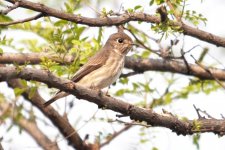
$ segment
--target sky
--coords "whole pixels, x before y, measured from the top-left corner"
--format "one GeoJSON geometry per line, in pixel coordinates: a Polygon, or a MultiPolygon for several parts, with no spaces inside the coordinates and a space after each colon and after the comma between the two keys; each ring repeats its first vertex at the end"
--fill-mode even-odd
{"type": "MultiPolygon", "coordinates": [[[[160,150],[188,150],[196,149],[196,146],[192,144],[192,136],[178,136],[169,129],[154,127],[147,129],[143,129],[147,132],[143,137],[151,140],[143,145],[139,143],[140,138],[139,134],[141,133],[140,127],[133,127],[133,128],[122,134],[108,145],[103,148],[103,150],[119,149],[134,150],[148,150],[155,146],[160,150]]],[[[208,113],[216,118],[220,118],[220,114],[225,114],[224,105],[225,107],[225,90],[222,89],[207,95],[200,93],[192,95],[186,100],[177,100],[169,105],[156,108],[155,111],[162,114],[162,108],[163,108],[179,116],[184,116],[190,119],[196,119],[197,115],[193,107],[193,104],[202,109],[207,111],[208,113]]],[[[104,122],[97,124],[93,121],[91,121],[87,124],[83,122],[88,120],[96,113],[96,117],[104,117],[108,116],[109,118],[116,119],[115,115],[112,111],[106,110],[98,110],[97,106],[86,101],[79,101],[75,100],[75,106],[70,113],[68,117],[70,121],[76,128],[81,136],[84,137],[87,133],[95,135],[100,133],[100,131],[105,132],[111,132],[115,129],[117,130],[121,128],[121,126],[114,123],[110,124],[104,122]],[[93,131],[93,125],[95,128],[93,131]]],[[[202,4],[200,0],[190,0],[188,9],[192,9],[203,14],[208,19],[207,26],[200,24],[199,28],[204,30],[221,36],[225,36],[225,21],[222,21],[221,16],[225,13],[224,6],[225,2],[221,0],[204,0],[202,4]]],[[[13,150],[16,149],[41,149],[32,139],[29,135],[24,132],[19,135],[18,128],[14,128],[8,132],[6,130],[6,126],[0,126],[0,133],[4,136],[4,140],[2,143],[6,150],[9,149],[13,150]],[[16,136],[21,137],[22,138],[17,138],[10,141],[11,138],[16,136]]],[[[139,4],[145,6],[144,11],[148,13],[154,14],[156,7],[148,7],[148,1],[124,0],[117,4],[109,5],[112,1],[105,2],[101,6],[97,6],[94,2],[85,9],[80,11],[84,16],[94,16],[93,9],[94,8],[101,10],[104,6],[107,10],[113,9],[118,11],[121,5],[125,8],[129,8],[139,4]]],[[[185,49],[189,49],[198,44],[209,47],[210,51],[204,62],[206,64],[214,64],[217,62],[211,57],[213,56],[223,63],[225,63],[224,57],[224,48],[219,48],[210,44],[203,42],[191,37],[185,36],[185,49]]],[[[200,150],[206,150],[210,149],[223,150],[225,149],[225,137],[219,137],[211,133],[202,134],[199,142],[200,146],[200,150]]],[[[153,86],[159,86],[163,89],[163,85],[158,85],[159,80],[162,81],[163,79],[159,77],[156,77],[154,72],[149,71],[145,73],[145,78],[141,79],[149,78],[153,79],[153,86]]],[[[46,119],[45,120],[49,123],[48,128],[48,136],[55,140],[55,136],[59,132],[52,127],[51,123],[46,119]]],[[[67,142],[60,135],[57,139],[58,143],[62,149],[73,149],[67,146],[67,142]]],[[[115,28],[105,28],[104,42],[110,34],[116,31],[115,28]]],[[[0,93],[6,93],[12,99],[13,91],[6,88],[1,88],[0,93]]],[[[43,97],[47,99],[52,97],[43,91],[49,91],[49,88],[45,88],[40,91],[43,97]]],[[[186,80],[182,78],[176,84],[174,88],[178,88],[183,85],[186,80]]],[[[138,100],[138,97],[132,97],[128,95],[121,98],[128,103],[130,99],[134,99],[138,100]]],[[[3,32],[8,35],[19,39],[22,34],[15,35],[9,32],[3,32]]],[[[200,48],[197,48],[191,52],[194,56],[199,55],[200,48]]],[[[151,34],[155,36],[153,32],[148,30],[150,28],[144,25],[140,28],[147,31],[151,34]]],[[[41,122],[38,124],[41,129],[46,130],[46,125],[41,122]]],[[[58,109],[62,115],[64,108],[58,108],[56,104],[53,106],[58,109]]],[[[37,110],[35,111],[41,119],[45,117],[37,110]]],[[[120,85],[111,89],[112,93],[123,85],[120,85]]],[[[57,102],[58,106],[64,105],[64,100],[57,102]]],[[[140,79],[141,76],[135,76],[131,78],[134,80],[140,79]]],[[[0,83],[0,87],[7,87],[6,83],[0,83]]],[[[194,62],[191,58],[187,56],[189,62],[194,62]]],[[[97,28],[93,28],[93,35],[97,30],[97,28]]],[[[162,43],[166,45],[169,42],[163,41],[162,43]]],[[[89,140],[95,140],[92,135],[89,140]]],[[[26,103],[27,107],[29,108],[31,104],[26,103]]],[[[66,99],[75,99],[71,96],[66,99]]],[[[218,68],[223,66],[217,65],[218,68]]],[[[23,35],[27,37],[31,35],[23,35]]]]}

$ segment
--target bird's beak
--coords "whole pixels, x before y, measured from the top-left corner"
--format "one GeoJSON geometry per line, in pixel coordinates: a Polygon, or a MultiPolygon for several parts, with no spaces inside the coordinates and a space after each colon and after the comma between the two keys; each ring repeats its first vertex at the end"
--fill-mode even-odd
{"type": "Polygon", "coordinates": [[[133,46],[135,46],[139,47],[139,45],[135,43],[130,44],[133,46]]]}
{"type": "Polygon", "coordinates": [[[134,43],[129,44],[132,46],[131,52],[132,50],[133,52],[133,46],[139,47],[139,45],[134,43]]]}

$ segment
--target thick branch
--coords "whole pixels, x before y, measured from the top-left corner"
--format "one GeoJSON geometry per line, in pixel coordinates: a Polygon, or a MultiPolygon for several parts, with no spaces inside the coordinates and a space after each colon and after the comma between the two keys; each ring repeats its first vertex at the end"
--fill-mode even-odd
{"type": "Polygon", "coordinates": [[[180,73],[178,74],[191,75],[197,77],[201,79],[208,79],[213,80],[214,78],[212,77],[216,77],[218,79],[222,81],[225,81],[225,70],[222,69],[212,68],[209,69],[213,75],[213,76],[209,74],[206,70],[202,69],[200,66],[192,64],[188,64],[188,69],[185,63],[180,61],[171,60],[163,59],[165,60],[159,59],[139,59],[128,57],[127,57],[125,65],[125,67],[133,70],[137,72],[142,72],[150,70],[167,72],[180,73]]]}
{"type": "MultiPolygon", "coordinates": [[[[18,79],[13,79],[8,81],[9,85],[14,88],[27,89],[22,94],[24,97],[26,99],[39,109],[46,117],[50,119],[52,123],[56,126],[64,137],[68,137],[69,144],[73,146],[74,148],[84,150],[89,150],[89,148],[82,140],[78,134],[70,124],[67,119],[63,118],[53,107],[43,108],[42,105],[45,102],[38,92],[36,91],[30,99],[29,94],[30,90],[23,86],[18,79]]],[[[49,143],[50,147],[51,146],[50,144],[52,143],[49,143]]]]}
{"type": "MultiPolygon", "coordinates": [[[[142,21],[150,23],[160,23],[160,17],[140,12],[141,13],[125,13],[120,15],[116,17],[112,17],[92,18],[84,17],[80,15],[69,14],[55,9],[51,8],[39,3],[35,3],[24,0],[20,0],[19,2],[19,6],[25,8],[33,10],[39,12],[43,13],[48,16],[52,16],[58,18],[74,22],[78,24],[84,24],[90,26],[106,26],[119,25],[132,21],[142,21]]],[[[199,39],[210,43],[215,45],[225,47],[225,38],[206,32],[196,28],[194,28],[183,23],[175,22],[170,23],[174,26],[178,26],[182,29],[184,34],[192,36],[199,39]]],[[[17,2],[15,0],[4,0],[14,4],[17,2]]]]}
{"type": "MultiPolygon", "coordinates": [[[[126,57],[125,67],[134,70],[135,72],[154,71],[172,72],[187,75],[191,75],[197,77],[201,79],[207,79],[214,80],[214,78],[217,78],[218,80],[225,81],[225,70],[221,69],[213,68],[209,69],[212,75],[211,75],[205,70],[198,65],[190,64],[188,64],[189,68],[188,69],[186,65],[184,62],[180,61],[171,60],[163,59],[165,60],[159,59],[138,59],[130,57],[126,57]]],[[[3,53],[0,57],[0,63],[3,64],[10,64],[14,63],[22,65],[27,63],[32,64],[38,64],[42,61],[40,60],[45,57],[61,64],[65,64],[70,63],[72,62],[74,57],[70,56],[60,57],[55,55],[51,55],[44,53],[3,53]]]]}
{"type": "Polygon", "coordinates": [[[74,58],[74,56],[64,56],[54,55],[47,53],[4,53],[0,55],[0,64],[12,64],[14,63],[19,65],[28,64],[40,64],[40,62],[44,59],[42,58],[47,58],[52,60],[58,63],[63,64],[68,64],[73,62],[74,58]]]}
{"type": "MultiPolygon", "coordinates": [[[[225,120],[213,119],[198,119],[194,121],[190,120],[186,120],[184,121],[180,120],[174,116],[160,115],[156,113],[151,110],[138,107],[125,102],[121,100],[106,96],[94,90],[83,88],[68,80],[64,80],[56,77],[49,72],[43,71],[45,70],[40,70],[29,68],[2,67],[0,69],[0,81],[4,81],[15,78],[21,78],[27,80],[33,80],[45,83],[50,87],[58,88],[59,89],[65,91],[74,95],[79,99],[85,99],[90,102],[97,104],[100,108],[109,109],[122,114],[126,116],[130,116],[130,118],[134,120],[145,121],[150,125],[154,126],[158,126],[165,127],[170,129],[178,134],[186,135],[191,134],[198,132],[212,132],[217,134],[224,135],[225,133],[225,120]]],[[[42,110],[49,109],[49,108],[42,108],[42,110]]]]}
{"type": "Polygon", "coordinates": [[[8,6],[8,8],[4,10],[0,10],[0,14],[5,15],[9,13],[11,11],[19,7],[19,3],[18,2],[14,2],[16,3],[12,6],[8,6]]]}
{"type": "Polygon", "coordinates": [[[48,150],[59,150],[58,145],[50,140],[38,127],[36,123],[34,121],[30,121],[25,118],[22,116],[16,118],[13,116],[17,116],[17,111],[13,111],[11,105],[6,103],[1,103],[0,105],[0,109],[4,110],[5,109],[6,109],[11,112],[13,112],[13,115],[11,119],[12,119],[14,123],[15,123],[23,129],[35,139],[35,140],[43,149],[48,150]]]}

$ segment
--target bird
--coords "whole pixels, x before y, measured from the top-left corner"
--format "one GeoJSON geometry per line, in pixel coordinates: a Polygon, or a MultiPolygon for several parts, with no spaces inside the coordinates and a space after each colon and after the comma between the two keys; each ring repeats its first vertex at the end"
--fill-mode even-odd
{"type": "MultiPolygon", "coordinates": [[[[132,40],[127,34],[122,31],[118,31],[118,32],[111,35],[109,37],[104,46],[93,56],[88,59],[87,63],[82,66],[75,74],[72,78],[71,81],[75,82],[78,85],[88,88],[96,90],[100,90],[109,86],[115,82],[118,79],[122,72],[122,70],[124,66],[125,61],[125,57],[130,50],[131,50],[133,45],[135,45],[132,40]]],[[[52,98],[44,103],[44,107],[46,107],[55,101],[59,99],[69,95],[70,94],[63,91],[58,91],[52,98]]]]}

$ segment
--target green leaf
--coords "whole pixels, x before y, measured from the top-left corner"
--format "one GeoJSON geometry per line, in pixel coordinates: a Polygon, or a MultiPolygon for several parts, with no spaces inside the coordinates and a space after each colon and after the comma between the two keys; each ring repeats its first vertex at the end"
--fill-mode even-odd
{"type": "Polygon", "coordinates": [[[195,134],[197,135],[193,135],[193,144],[196,145],[197,149],[199,150],[200,148],[199,142],[200,138],[200,134],[195,134]]]}
{"type": "Polygon", "coordinates": [[[164,0],[156,0],[156,4],[159,5],[165,2],[164,0]]]}
{"type": "Polygon", "coordinates": [[[140,5],[138,5],[134,7],[134,10],[137,10],[143,7],[140,5]]]}
{"type": "Polygon", "coordinates": [[[22,88],[14,88],[14,93],[16,97],[21,95],[26,89],[22,88]]]}
{"type": "Polygon", "coordinates": [[[151,0],[149,3],[150,7],[151,6],[154,4],[154,0],[151,0]]]}
{"type": "Polygon", "coordinates": [[[98,31],[98,35],[97,42],[100,43],[102,38],[102,28],[100,27],[98,31]]]}
{"type": "Polygon", "coordinates": [[[166,94],[164,98],[165,98],[165,102],[166,104],[170,104],[172,101],[172,93],[170,92],[166,94]]]}
{"type": "Polygon", "coordinates": [[[133,90],[136,91],[139,86],[137,83],[132,83],[133,87],[133,90]]]}
{"type": "Polygon", "coordinates": [[[21,80],[21,84],[25,87],[27,87],[27,81],[25,80],[21,80]]]}
{"type": "Polygon", "coordinates": [[[12,19],[8,16],[4,15],[0,15],[0,22],[9,22],[14,20],[12,19]]]}
{"type": "Polygon", "coordinates": [[[158,150],[158,148],[154,147],[153,146],[152,150],[158,150]]]}
{"type": "Polygon", "coordinates": [[[125,90],[123,89],[118,90],[115,94],[117,96],[122,96],[125,92],[125,90]]]}
{"type": "Polygon", "coordinates": [[[14,128],[14,124],[11,124],[6,130],[8,133],[12,128],[13,126],[14,128]]]}
{"type": "Polygon", "coordinates": [[[31,87],[28,95],[29,99],[31,99],[33,97],[37,90],[37,87],[31,87]]]}
{"type": "Polygon", "coordinates": [[[3,53],[3,49],[1,47],[0,49],[0,55],[4,54],[3,53]]]}
{"type": "Polygon", "coordinates": [[[143,57],[141,58],[149,58],[150,53],[151,52],[147,50],[143,52],[141,56],[143,57]]]}
{"type": "Polygon", "coordinates": [[[149,139],[141,139],[140,142],[140,143],[144,144],[142,143],[145,143],[149,141],[149,139]]]}
{"type": "Polygon", "coordinates": [[[119,82],[123,84],[127,84],[129,80],[127,79],[129,78],[120,78],[119,82]]]}
{"type": "Polygon", "coordinates": [[[67,22],[69,21],[62,20],[58,20],[60,21],[57,21],[53,24],[58,27],[60,26],[63,26],[69,23],[67,22]]]}
{"type": "Polygon", "coordinates": [[[135,11],[131,8],[129,8],[128,7],[127,12],[132,13],[135,11]]]}

